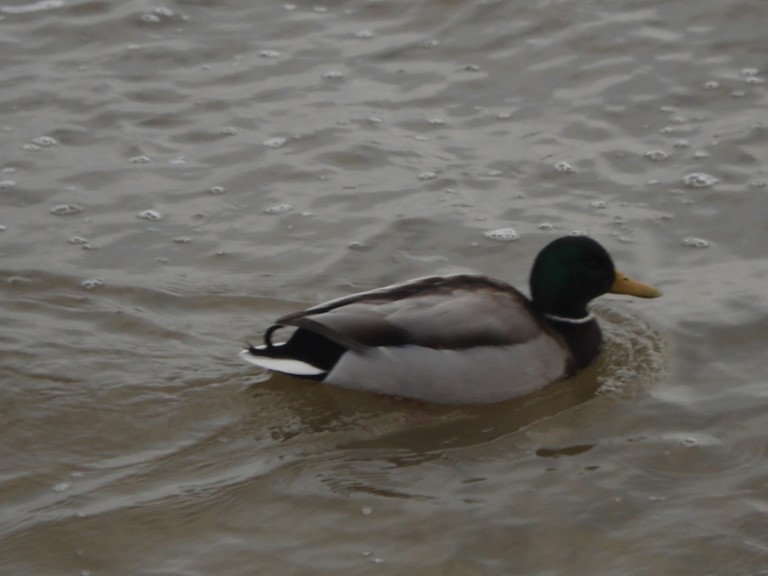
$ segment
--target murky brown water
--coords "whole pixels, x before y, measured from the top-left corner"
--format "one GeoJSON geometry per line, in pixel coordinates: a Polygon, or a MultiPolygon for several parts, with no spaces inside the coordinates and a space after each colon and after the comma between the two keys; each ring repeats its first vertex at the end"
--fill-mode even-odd
{"type": "Polygon", "coordinates": [[[768,387],[763,356],[768,334],[768,127],[766,6],[763,0],[719,2],[396,0],[297,2],[0,0],[0,555],[1,574],[250,574],[591,575],[768,574],[768,387]],[[419,275],[460,270],[484,272],[524,285],[532,257],[549,239],[576,229],[604,242],[625,270],[664,289],[666,297],[647,303],[607,297],[596,307],[609,337],[606,353],[587,373],[526,399],[484,408],[423,407],[259,374],[235,356],[245,339],[256,339],[272,318],[307,303],[419,275]],[[521,238],[505,243],[483,235],[510,226],[521,238]]]}

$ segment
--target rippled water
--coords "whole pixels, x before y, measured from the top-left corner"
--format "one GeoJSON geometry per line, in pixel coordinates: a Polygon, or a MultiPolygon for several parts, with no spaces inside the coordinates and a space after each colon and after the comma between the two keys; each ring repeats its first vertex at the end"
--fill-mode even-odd
{"type": "Polygon", "coordinates": [[[768,151],[765,10],[763,0],[569,2],[480,0],[277,2],[0,0],[0,351],[0,573],[7,574],[693,574],[768,574],[768,387],[762,358],[766,341],[768,151]],[[450,408],[404,403],[262,375],[235,357],[244,340],[256,340],[272,318],[311,302],[420,275],[470,269],[524,285],[532,257],[551,237],[585,231],[605,244],[624,270],[665,290],[664,298],[648,302],[604,297],[596,308],[608,337],[604,356],[582,375],[524,399],[484,408],[450,408]]]}

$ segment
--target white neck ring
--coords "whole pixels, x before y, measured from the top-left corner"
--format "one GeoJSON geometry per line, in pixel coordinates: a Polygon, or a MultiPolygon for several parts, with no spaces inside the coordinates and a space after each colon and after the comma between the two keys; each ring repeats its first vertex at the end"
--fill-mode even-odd
{"type": "Polygon", "coordinates": [[[580,318],[572,318],[559,316],[551,314],[543,314],[548,320],[559,322],[571,324],[585,324],[595,320],[594,314],[590,312],[587,316],[580,318]]]}

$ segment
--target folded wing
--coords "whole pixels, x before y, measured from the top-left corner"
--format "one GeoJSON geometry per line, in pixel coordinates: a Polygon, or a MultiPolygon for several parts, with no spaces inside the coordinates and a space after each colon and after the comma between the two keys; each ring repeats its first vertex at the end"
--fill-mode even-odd
{"type": "Polygon", "coordinates": [[[332,301],[280,318],[276,324],[299,327],[319,334],[353,350],[369,347],[414,345],[437,349],[464,349],[480,346],[502,346],[523,343],[539,335],[543,327],[530,312],[530,304],[526,298],[511,286],[482,276],[458,275],[431,277],[358,294],[332,301]]]}

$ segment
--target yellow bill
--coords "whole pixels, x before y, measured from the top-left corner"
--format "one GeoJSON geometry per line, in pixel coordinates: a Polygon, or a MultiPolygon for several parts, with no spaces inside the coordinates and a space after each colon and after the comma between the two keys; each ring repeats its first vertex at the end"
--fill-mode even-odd
{"type": "Polygon", "coordinates": [[[662,292],[650,285],[634,280],[617,270],[615,280],[609,291],[612,293],[630,295],[645,298],[655,298],[661,296],[662,292]]]}

